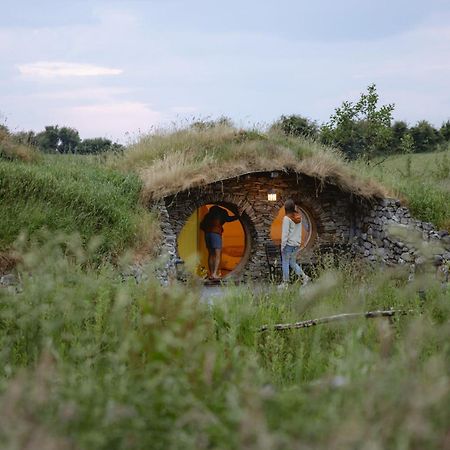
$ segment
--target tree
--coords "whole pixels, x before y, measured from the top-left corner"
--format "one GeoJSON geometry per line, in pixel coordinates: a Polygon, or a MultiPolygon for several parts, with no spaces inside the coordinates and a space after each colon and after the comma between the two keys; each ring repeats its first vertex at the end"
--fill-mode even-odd
{"type": "Polygon", "coordinates": [[[124,148],[121,144],[115,143],[108,139],[104,138],[93,138],[91,139],[85,139],[78,145],[77,149],[77,153],[82,154],[96,154],[103,153],[107,151],[119,151],[124,148]]]}
{"type": "Polygon", "coordinates": [[[403,138],[407,135],[411,138],[409,134],[409,128],[406,122],[402,121],[395,121],[392,125],[392,140],[391,147],[393,152],[402,152],[401,145],[402,147],[402,142],[403,138]]]}
{"type": "Polygon", "coordinates": [[[434,151],[439,143],[440,143],[442,138],[439,132],[426,120],[423,120],[418,122],[415,126],[410,129],[410,133],[414,141],[415,149],[416,152],[427,152],[434,151]]]}
{"type": "Polygon", "coordinates": [[[38,146],[37,137],[34,131],[30,130],[31,131],[22,131],[14,133],[13,138],[16,142],[20,144],[32,146],[38,146]]]}
{"type": "Polygon", "coordinates": [[[58,146],[57,148],[60,153],[77,153],[77,147],[81,142],[80,138],[79,133],[76,129],[67,127],[62,127],[59,131],[58,135],[59,139],[58,146]]]}
{"type": "Polygon", "coordinates": [[[59,137],[59,128],[56,124],[56,126],[46,126],[44,131],[37,134],[36,137],[36,141],[39,148],[44,152],[53,153],[58,151],[59,137]]]}
{"type": "Polygon", "coordinates": [[[450,142],[450,120],[444,122],[441,127],[439,131],[441,138],[444,142],[450,142]]]}
{"type": "Polygon", "coordinates": [[[400,153],[405,154],[410,154],[414,152],[414,141],[411,135],[412,134],[407,133],[401,138],[399,148],[400,153]]]}
{"type": "Polygon", "coordinates": [[[282,115],[278,121],[272,126],[272,128],[281,130],[284,134],[292,136],[302,136],[306,137],[315,138],[318,136],[318,127],[316,122],[312,121],[305,117],[298,115],[292,115],[288,116],[282,115]]]}
{"type": "Polygon", "coordinates": [[[327,144],[337,146],[351,159],[363,156],[369,159],[378,154],[389,152],[392,135],[391,123],[394,104],[385,105],[378,107],[379,96],[376,90],[376,85],[373,84],[367,87],[367,93],[362,93],[357,103],[346,101],[336,109],[334,114],[330,118],[329,122],[324,125],[321,130],[321,139],[327,144]]]}

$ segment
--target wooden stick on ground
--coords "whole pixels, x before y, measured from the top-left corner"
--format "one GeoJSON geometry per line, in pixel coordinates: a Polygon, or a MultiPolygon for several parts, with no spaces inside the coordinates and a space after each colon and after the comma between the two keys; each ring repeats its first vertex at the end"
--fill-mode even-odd
{"type": "Polygon", "coordinates": [[[321,324],[332,322],[346,321],[364,317],[365,318],[392,317],[395,315],[406,315],[415,312],[414,310],[379,310],[377,311],[373,311],[357,313],[346,313],[325,317],[315,319],[311,319],[294,323],[276,324],[272,326],[266,325],[262,326],[258,331],[263,332],[272,329],[279,331],[290,329],[308,328],[314,326],[321,324]]]}

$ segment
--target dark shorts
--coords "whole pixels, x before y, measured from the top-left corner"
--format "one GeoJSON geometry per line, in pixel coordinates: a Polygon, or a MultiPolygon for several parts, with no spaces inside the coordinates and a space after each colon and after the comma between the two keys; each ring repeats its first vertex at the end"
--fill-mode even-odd
{"type": "Polygon", "coordinates": [[[222,249],[222,236],[219,234],[210,232],[206,232],[208,233],[205,233],[205,239],[206,245],[208,249],[222,249]]]}

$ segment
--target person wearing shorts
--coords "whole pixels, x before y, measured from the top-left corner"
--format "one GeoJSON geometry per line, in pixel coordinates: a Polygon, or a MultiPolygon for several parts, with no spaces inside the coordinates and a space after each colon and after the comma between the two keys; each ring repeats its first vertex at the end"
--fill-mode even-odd
{"type": "Polygon", "coordinates": [[[223,225],[228,222],[232,222],[239,219],[239,216],[228,216],[227,211],[219,206],[215,205],[214,204],[205,216],[200,225],[200,227],[205,233],[205,241],[208,252],[208,259],[209,279],[216,280],[220,279],[219,273],[218,273],[220,265],[222,253],[222,243],[223,225]]]}

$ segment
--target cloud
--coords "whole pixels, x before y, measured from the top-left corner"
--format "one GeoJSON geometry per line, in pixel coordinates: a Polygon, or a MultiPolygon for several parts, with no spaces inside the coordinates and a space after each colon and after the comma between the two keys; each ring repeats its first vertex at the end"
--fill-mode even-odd
{"type": "Polygon", "coordinates": [[[54,101],[61,101],[68,102],[75,101],[79,103],[80,101],[105,102],[115,101],[116,97],[122,96],[133,92],[132,88],[124,87],[92,86],[88,87],[72,89],[48,91],[40,91],[27,96],[28,97],[32,97],[39,100],[54,101]]]}
{"type": "Polygon", "coordinates": [[[39,62],[18,65],[17,67],[20,73],[25,76],[32,77],[50,78],[59,77],[83,77],[119,75],[123,72],[121,69],[111,68],[93,65],[91,64],[86,64],[63,62],[58,62],[43,61],[39,62]]]}
{"type": "Polygon", "coordinates": [[[163,118],[162,113],[154,110],[148,105],[144,103],[133,101],[113,101],[113,102],[74,106],[69,108],[63,108],[55,114],[60,118],[60,123],[65,123],[78,129],[81,135],[86,137],[105,136],[111,136],[115,138],[119,138],[129,133],[143,132],[147,132],[153,127],[160,123],[163,118]]]}

